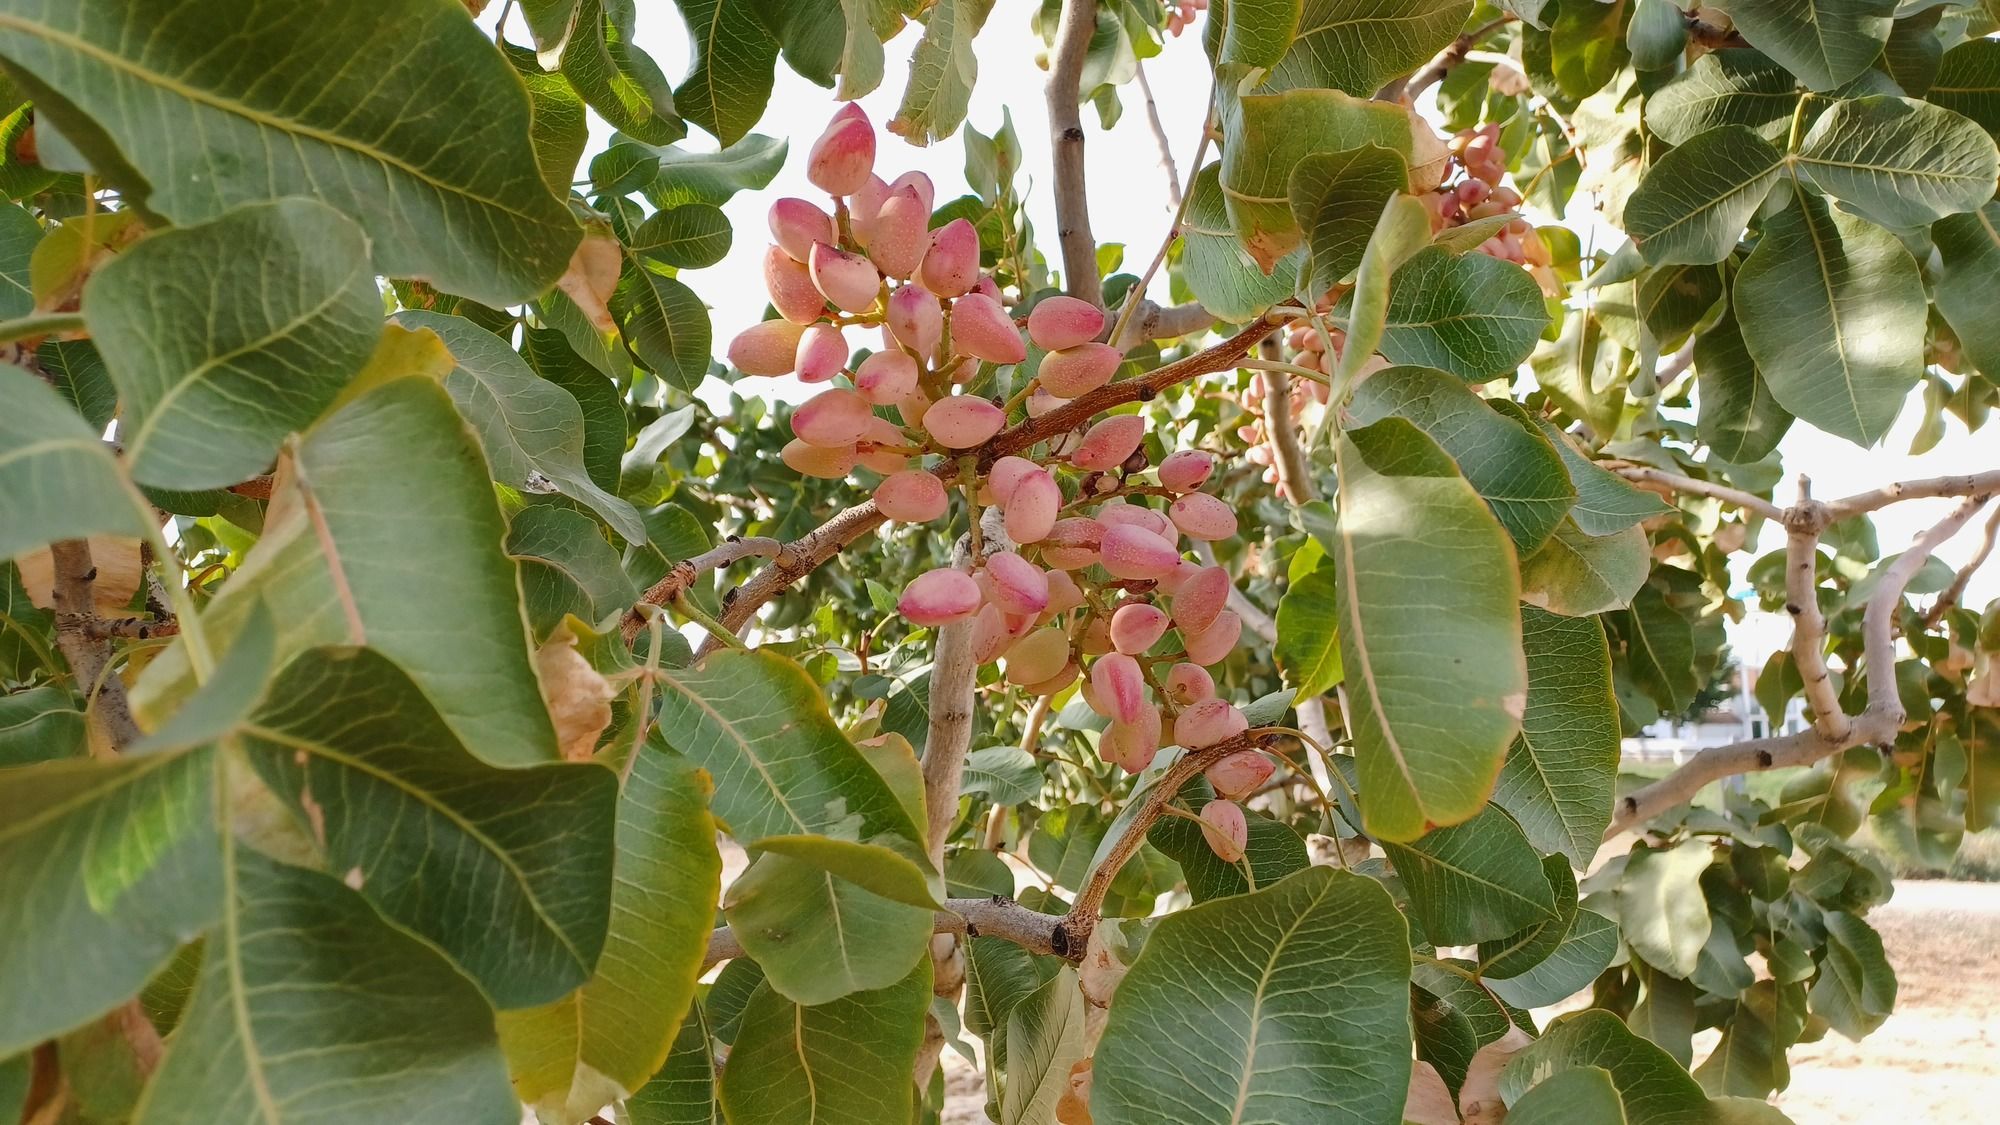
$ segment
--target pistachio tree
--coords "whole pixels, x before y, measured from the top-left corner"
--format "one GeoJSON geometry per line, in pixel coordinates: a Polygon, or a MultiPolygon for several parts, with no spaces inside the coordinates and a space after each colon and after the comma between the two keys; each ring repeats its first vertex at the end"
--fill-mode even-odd
{"type": "Polygon", "coordinates": [[[1791,1046],[1830,1033],[1860,1040],[1893,1012],[1897,982],[1867,912],[1890,896],[1892,864],[1936,868],[2000,816],[2000,614],[1965,595],[1994,544],[2000,463],[1825,496],[1785,467],[1786,436],[1816,430],[1877,458],[1896,420],[1921,413],[1913,453],[1983,425],[2000,395],[2000,14],[1990,2],[1549,0],[678,0],[679,13],[629,0],[173,0],[0,0],[0,1089],[0,1122],[830,1125],[941,1120],[947,1052],[982,1074],[986,1117],[1004,1123],[1779,1122],[1791,1046]],[[1791,642],[1757,672],[1757,701],[1792,728],[1699,752],[1661,777],[1620,774],[1620,737],[1711,697],[1730,664],[1727,624],[1755,608],[1789,617],[1791,642]],[[1126,111],[1149,114],[1175,213],[1130,260],[1093,237],[1091,215],[1124,193],[1087,177],[1086,146],[1126,111]],[[966,122],[996,20],[1045,41],[1047,152],[966,122]],[[694,270],[735,259],[767,287],[765,318],[718,332],[694,270]],[[1145,67],[1207,84],[1201,120],[1160,120],[1145,67]],[[1871,517],[1912,500],[1940,514],[1909,544],[1879,542],[1871,517]],[[960,137],[963,186],[909,169],[911,148],[960,137]],[[780,66],[828,90],[827,109],[770,106],[780,66]],[[685,35],[690,69],[675,83],[640,44],[685,35]],[[763,195],[769,230],[733,231],[723,203],[763,195]],[[900,82],[899,108],[878,123],[853,100],[900,82]],[[789,162],[810,197],[766,191],[789,162]],[[1780,769],[1764,798],[1730,779],[1780,769]]]}

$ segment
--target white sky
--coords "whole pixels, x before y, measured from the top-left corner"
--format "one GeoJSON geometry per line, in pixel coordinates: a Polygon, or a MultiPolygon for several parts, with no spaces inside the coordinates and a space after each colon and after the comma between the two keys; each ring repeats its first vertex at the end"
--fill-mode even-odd
{"type": "MultiPolygon", "coordinates": [[[[713,268],[685,272],[688,283],[711,305],[718,354],[734,334],[759,319],[766,304],[760,272],[769,202],[785,194],[818,199],[803,171],[805,153],[839,104],[831,93],[800,78],[780,61],[769,107],[755,131],[791,139],[787,164],[766,191],[741,193],[725,207],[736,233],[730,254],[713,268]]],[[[1048,130],[1042,92],[1046,74],[1036,63],[1045,48],[1030,27],[1031,3],[1001,0],[977,40],[978,74],[966,123],[989,135],[1000,127],[1003,110],[1010,110],[1028,167],[1018,181],[1045,253],[1053,256],[1055,219],[1047,187],[1048,130]]],[[[1125,243],[1127,268],[1139,272],[1157,249],[1173,213],[1158,150],[1136,83],[1120,88],[1127,107],[1114,130],[1102,131],[1093,108],[1083,110],[1094,236],[1102,243],[1125,243]]],[[[1905,479],[2000,468],[2000,439],[1992,428],[1974,435],[1949,418],[1946,438],[1921,458],[1906,454],[1921,419],[1920,400],[1913,394],[1897,424],[1878,448],[1866,451],[1797,422],[1780,447],[1788,472],[1811,475],[1817,497],[1831,498],[1905,479]]],[[[1209,81],[1197,23],[1144,65],[1183,179],[1198,141],[1209,81]]],[[[966,192],[959,135],[927,148],[917,148],[883,131],[876,166],[885,179],[912,168],[932,177],[940,203],[966,192]]],[[[687,72],[687,30],[670,6],[644,3],[635,39],[671,78],[687,72]]],[[[913,23],[885,47],[887,63],[883,86],[859,102],[879,127],[894,115],[920,28],[913,23]]],[[[1952,501],[1908,501],[1875,516],[1883,552],[1894,553],[1947,512],[1952,501]]],[[[1755,614],[1731,633],[1740,655],[1754,666],[1787,642],[1789,622],[1774,616],[1755,614]]],[[[1976,609],[2000,594],[2000,560],[1993,561],[1972,582],[1966,601],[1976,609]]],[[[1976,548],[1981,517],[1937,553],[1956,567],[1976,548]]],[[[1767,526],[1756,549],[1737,556],[1743,563],[1783,544],[1782,531],[1767,526]]],[[[592,116],[593,153],[608,140],[609,128],[592,116]]],[[[685,147],[713,147],[713,138],[693,129],[685,147]]],[[[754,393],[770,394],[796,384],[761,380],[754,393]]],[[[1166,301],[1164,270],[1149,295],[1166,301]]],[[[509,37],[525,42],[525,28],[514,19],[509,37]]],[[[495,3],[483,21],[488,28],[501,5],[495,3]]],[[[1792,499],[1789,483],[1777,496],[1781,503],[1792,499]]]]}

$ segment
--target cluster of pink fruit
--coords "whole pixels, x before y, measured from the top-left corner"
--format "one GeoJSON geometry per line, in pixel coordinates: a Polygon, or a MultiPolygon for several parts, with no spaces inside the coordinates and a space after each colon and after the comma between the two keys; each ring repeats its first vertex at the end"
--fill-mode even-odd
{"type": "MultiPolygon", "coordinates": [[[[1007,425],[1006,407],[960,390],[987,364],[1005,366],[1026,361],[1030,342],[1043,353],[1024,409],[1036,418],[1109,382],[1123,360],[1121,351],[1098,341],[1107,321],[1095,304],[1063,296],[1040,299],[1018,325],[993,278],[982,271],[977,231],[963,218],[931,229],[932,184],[919,172],[886,182],[874,173],[876,134],[860,108],[840,110],[808,156],[809,181],[833,197],[831,210],[799,198],[774,203],[764,277],[777,317],[749,328],[730,343],[729,361],[748,376],[796,376],[826,387],[794,410],[783,462],[802,475],[839,480],[859,466],[881,476],[873,502],[891,522],[928,523],[947,515],[951,498],[945,475],[924,466],[925,455],[959,464],[971,526],[968,566],[935,568],[910,581],[897,604],[902,617],[921,627],[968,623],[977,662],[1004,662],[1007,683],[1049,696],[1079,682],[1086,703],[1110,722],[1098,745],[1103,759],[1135,773],[1149,766],[1162,745],[1208,748],[1246,731],[1247,718],[1217,693],[1207,668],[1225,659],[1238,642],[1242,621],[1226,607],[1231,581],[1226,570],[1184,559],[1179,540],[1214,541],[1236,534],[1237,517],[1227,502],[1199,490],[1215,468],[1212,455],[1187,449],[1164,457],[1148,483],[1144,417],[1114,414],[1045,444],[1047,464],[1005,455],[982,467],[979,450],[1007,425]],[[880,328],[882,346],[851,367],[847,328],[880,328]],[[1057,469],[1074,478],[1073,499],[1066,499],[1057,469]],[[1156,654],[1172,629],[1180,647],[1156,654]]],[[[1275,768],[1264,754],[1247,750],[1226,756],[1207,772],[1220,798],[1201,811],[1207,841],[1226,860],[1241,858],[1248,829],[1237,800],[1258,788],[1275,768]]]]}
{"type": "MultiPolygon", "coordinates": [[[[1465,175],[1422,196],[1434,231],[1515,212],[1523,202],[1520,193],[1500,182],[1507,173],[1507,153],[1499,144],[1500,126],[1492,122],[1456,134],[1447,146],[1465,175]]],[[[1528,220],[1516,216],[1477,248],[1481,253],[1526,266],[1547,268],[1552,260],[1547,247],[1528,220]]]]}

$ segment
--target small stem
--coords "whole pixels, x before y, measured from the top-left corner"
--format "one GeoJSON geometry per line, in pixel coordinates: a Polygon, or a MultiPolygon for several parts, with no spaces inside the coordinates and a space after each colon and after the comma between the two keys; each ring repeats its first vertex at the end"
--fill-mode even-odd
{"type": "Polygon", "coordinates": [[[1247,359],[1238,365],[1249,370],[1280,372],[1304,378],[1331,387],[1330,377],[1320,371],[1297,364],[1275,360],[1247,359]]]}
{"type": "Polygon", "coordinates": [[[0,322],[0,343],[10,343],[26,339],[79,331],[85,329],[85,319],[80,311],[32,314],[0,322]]]}
{"type": "Polygon", "coordinates": [[[748,649],[743,640],[694,604],[686,590],[675,592],[671,600],[674,609],[689,620],[698,625],[724,645],[740,650],[748,649]]]}

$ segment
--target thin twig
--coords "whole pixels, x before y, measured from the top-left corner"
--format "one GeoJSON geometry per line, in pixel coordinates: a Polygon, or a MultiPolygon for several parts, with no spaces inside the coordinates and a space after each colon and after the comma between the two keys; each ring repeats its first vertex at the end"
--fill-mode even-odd
{"type": "Polygon", "coordinates": [[[1064,0],[1050,57],[1049,78],[1045,92],[1051,141],[1057,232],[1068,294],[1101,307],[1102,291],[1096,260],[1096,244],[1091,229],[1086,183],[1085,139],[1080,112],[1080,83],[1088,48],[1096,26],[1097,0],[1064,0]]]}
{"type": "Polygon", "coordinates": [[[1149,126],[1160,152],[1160,164],[1165,172],[1171,201],[1176,212],[1181,211],[1184,193],[1180,183],[1180,176],[1171,150],[1171,146],[1142,62],[1135,62],[1135,77],[1141,92],[1149,126]]]}
{"type": "Polygon", "coordinates": [[[1962,474],[1895,483],[1877,489],[1851,495],[1826,504],[1833,521],[1876,510],[1896,502],[1910,499],[1990,494],[2000,490],[2000,469],[1976,474],[1962,474]]]}
{"type": "Polygon", "coordinates": [[[1413,103],[1424,90],[1442,80],[1451,70],[1465,62],[1468,54],[1483,39],[1516,17],[1510,15],[1498,18],[1475,30],[1461,35],[1412,75],[1403,88],[1402,99],[1405,103],[1413,103]]]}
{"type": "Polygon", "coordinates": [[[1958,570],[1949,586],[1941,593],[1924,615],[1924,626],[1928,628],[1936,625],[1952,607],[1958,604],[1972,576],[1988,560],[1996,544],[1996,535],[2000,535],[2000,507],[1997,507],[1984,526],[1981,543],[1970,560],[1958,570]]]}
{"type": "Polygon", "coordinates": [[[1197,144],[1185,186],[1179,189],[1171,222],[1154,256],[1140,278],[1129,290],[1124,305],[1108,337],[1113,346],[1127,349],[1143,340],[1172,338],[1204,329],[1214,321],[1198,304],[1178,306],[1176,310],[1167,310],[1147,300],[1145,293],[1181,232],[1193,186],[1192,180],[1200,171],[1211,141],[1211,128],[1214,118],[1215,88],[1212,83],[1204,105],[1203,130],[1197,144]],[[1192,309],[1192,313],[1181,313],[1187,321],[1170,323],[1170,312],[1192,309]],[[1134,315],[1142,305],[1150,305],[1147,315],[1135,326],[1134,315]]]}
{"type": "Polygon", "coordinates": [[[665,576],[648,588],[622,623],[621,634],[629,646],[648,620],[641,606],[669,604],[679,594],[688,590],[700,574],[724,567],[735,561],[751,557],[774,558],[783,550],[784,544],[778,539],[766,537],[733,537],[709,551],[672,565],[665,576]]]}
{"type": "MultiPolygon", "coordinates": [[[[1032,755],[1036,753],[1044,724],[1052,708],[1053,694],[1037,695],[1023,724],[1023,732],[1019,745],[1023,752],[1032,755]]],[[[990,809],[982,843],[984,849],[990,851],[1003,851],[1005,831],[1009,807],[996,803],[990,809]]]]}
{"type": "Polygon", "coordinates": [[[1711,497],[1745,510],[1755,512],[1777,521],[1784,520],[1784,509],[1774,502],[1738,489],[1641,465],[1606,463],[1607,467],[1629,481],[1657,484],[1678,492],[1711,497]]]}

